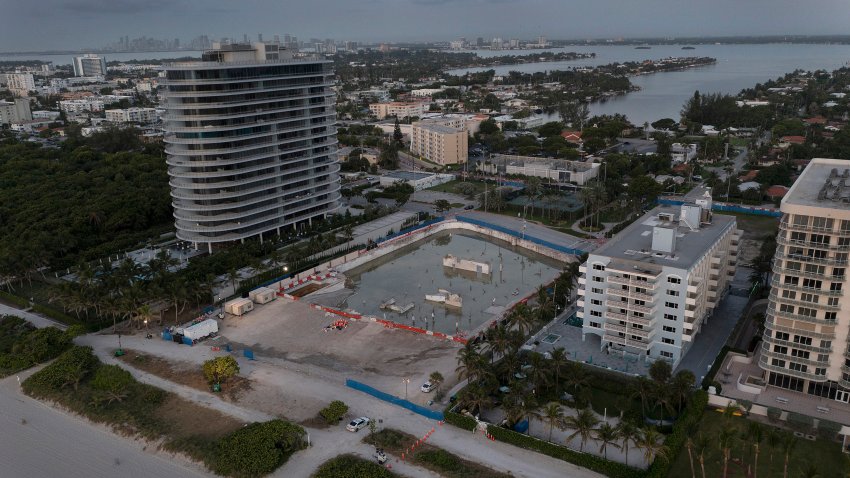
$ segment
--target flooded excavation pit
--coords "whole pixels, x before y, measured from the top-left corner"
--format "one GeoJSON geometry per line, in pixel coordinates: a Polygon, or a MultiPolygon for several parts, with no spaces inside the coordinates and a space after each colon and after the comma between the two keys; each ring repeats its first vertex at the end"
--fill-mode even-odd
{"type": "Polygon", "coordinates": [[[419,328],[451,335],[467,335],[496,318],[511,305],[533,293],[539,285],[547,283],[557,277],[564,265],[558,261],[476,232],[455,230],[439,232],[345,272],[345,289],[332,294],[313,295],[307,299],[319,304],[419,328]]]}

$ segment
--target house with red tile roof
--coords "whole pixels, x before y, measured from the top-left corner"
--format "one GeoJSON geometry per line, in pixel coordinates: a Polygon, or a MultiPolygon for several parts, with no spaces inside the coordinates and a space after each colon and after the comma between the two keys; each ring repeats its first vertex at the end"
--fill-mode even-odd
{"type": "Polygon", "coordinates": [[[765,192],[766,196],[773,200],[784,197],[790,189],[786,186],[780,185],[773,185],[768,188],[765,192]]]}
{"type": "Polygon", "coordinates": [[[779,141],[780,145],[785,144],[789,145],[794,144],[801,145],[805,143],[805,136],[790,135],[792,136],[785,136],[781,137],[779,141]]]}
{"type": "Polygon", "coordinates": [[[561,135],[565,140],[572,143],[581,144],[582,142],[582,131],[562,131],[561,135]]]}
{"type": "Polygon", "coordinates": [[[803,120],[806,124],[811,125],[823,125],[827,123],[827,119],[825,117],[821,116],[814,116],[816,117],[807,118],[803,120]]]}
{"type": "Polygon", "coordinates": [[[746,182],[755,180],[758,175],[759,171],[757,170],[751,170],[749,171],[743,175],[738,178],[740,182],[746,182]]]}

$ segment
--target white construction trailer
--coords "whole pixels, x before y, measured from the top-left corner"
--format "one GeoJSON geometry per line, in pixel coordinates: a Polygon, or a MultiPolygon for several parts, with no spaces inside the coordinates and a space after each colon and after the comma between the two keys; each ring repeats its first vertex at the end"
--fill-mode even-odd
{"type": "Polygon", "coordinates": [[[276,299],[276,291],[270,288],[260,287],[249,292],[249,299],[253,301],[256,304],[265,304],[272,301],[276,299]]]}
{"type": "Polygon", "coordinates": [[[225,305],[225,310],[226,312],[236,316],[240,316],[252,310],[254,305],[250,299],[244,298],[240,298],[227,302],[225,305]]]}

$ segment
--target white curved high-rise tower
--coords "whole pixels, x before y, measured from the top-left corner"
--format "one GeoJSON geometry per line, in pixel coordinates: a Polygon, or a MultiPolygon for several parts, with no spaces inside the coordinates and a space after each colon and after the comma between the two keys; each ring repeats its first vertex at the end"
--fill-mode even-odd
{"type": "Polygon", "coordinates": [[[294,231],[301,225],[335,212],[339,207],[339,186],[332,65],[330,61],[318,59],[295,59],[275,43],[215,45],[215,49],[204,53],[201,61],[165,65],[165,139],[177,238],[199,245],[206,244],[211,252],[214,244],[240,240],[272,231],[278,235],[287,228],[294,231]]]}

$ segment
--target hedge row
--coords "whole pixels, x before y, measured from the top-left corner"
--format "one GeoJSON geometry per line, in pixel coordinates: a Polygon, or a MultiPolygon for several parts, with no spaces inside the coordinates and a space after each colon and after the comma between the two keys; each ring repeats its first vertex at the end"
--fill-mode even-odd
{"type": "Polygon", "coordinates": [[[681,452],[687,437],[687,430],[691,425],[699,423],[708,404],[708,393],[703,390],[698,390],[691,397],[684,411],[675,422],[672,432],[665,438],[664,445],[667,447],[668,459],[656,459],[652,464],[647,473],[647,478],[665,478],[669,475],[671,466],[681,452]]]}
{"type": "MultiPolygon", "coordinates": [[[[41,314],[67,325],[79,324],[80,321],[65,314],[53,308],[36,303],[31,306],[33,311],[41,314]]],[[[0,291],[0,298],[25,309],[30,307],[30,302],[26,299],[5,291],[0,291]]]]}
{"type": "Polygon", "coordinates": [[[488,425],[488,432],[497,440],[523,448],[535,451],[591,470],[612,478],[645,478],[645,471],[616,462],[603,459],[594,455],[575,451],[563,446],[558,445],[507,429],[493,425],[488,425]]]}
{"type": "Polygon", "coordinates": [[[457,427],[468,431],[472,431],[476,426],[476,420],[468,416],[462,415],[447,409],[444,413],[444,418],[445,422],[457,427]]]}

